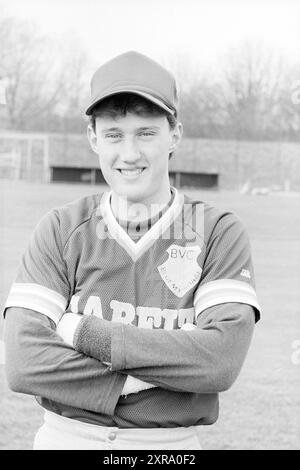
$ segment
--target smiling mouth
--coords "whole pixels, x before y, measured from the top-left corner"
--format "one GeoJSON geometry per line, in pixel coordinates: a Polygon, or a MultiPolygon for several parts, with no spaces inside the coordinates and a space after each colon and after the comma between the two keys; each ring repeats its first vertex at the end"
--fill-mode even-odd
{"type": "Polygon", "coordinates": [[[137,176],[141,174],[146,168],[145,167],[143,168],[138,168],[130,170],[126,169],[118,169],[118,170],[122,175],[127,176],[137,176]]]}

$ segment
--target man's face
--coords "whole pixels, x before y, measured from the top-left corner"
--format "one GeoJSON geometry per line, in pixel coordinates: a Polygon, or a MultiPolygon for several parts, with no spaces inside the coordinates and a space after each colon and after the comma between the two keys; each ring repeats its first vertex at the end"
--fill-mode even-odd
{"type": "Polygon", "coordinates": [[[115,119],[107,115],[96,117],[96,128],[95,133],[89,125],[88,132],[89,140],[93,150],[98,154],[102,173],[112,192],[119,196],[126,197],[129,202],[142,203],[160,202],[159,197],[169,186],[168,168],[169,154],[175,147],[181,138],[181,123],[172,131],[165,116],[144,116],[128,113],[127,115],[115,119]]]}

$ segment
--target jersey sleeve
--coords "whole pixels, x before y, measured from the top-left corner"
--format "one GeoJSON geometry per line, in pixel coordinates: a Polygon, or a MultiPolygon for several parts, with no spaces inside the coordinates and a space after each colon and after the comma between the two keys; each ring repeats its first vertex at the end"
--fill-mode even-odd
{"type": "Polygon", "coordinates": [[[258,321],[260,317],[260,308],[256,293],[250,242],[246,230],[240,220],[234,214],[228,213],[219,218],[207,242],[206,251],[206,255],[203,266],[202,277],[195,293],[194,300],[195,313],[197,317],[205,310],[216,305],[232,302],[251,305],[255,311],[255,320],[258,321]]]}
{"type": "Polygon", "coordinates": [[[65,311],[70,299],[70,286],[68,281],[67,268],[66,264],[63,258],[63,248],[60,233],[60,224],[59,215],[56,210],[52,210],[42,218],[31,236],[27,249],[24,254],[20,263],[15,281],[12,286],[5,305],[4,312],[9,307],[21,307],[33,310],[42,314],[46,315],[57,324],[65,311]]]}

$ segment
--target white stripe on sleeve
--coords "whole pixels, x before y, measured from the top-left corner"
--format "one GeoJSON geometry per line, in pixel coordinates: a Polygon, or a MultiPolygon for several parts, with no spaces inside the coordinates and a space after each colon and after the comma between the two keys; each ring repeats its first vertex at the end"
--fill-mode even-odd
{"type": "Polygon", "coordinates": [[[5,305],[5,309],[9,307],[21,307],[31,309],[47,316],[57,324],[64,313],[68,302],[62,295],[46,287],[32,283],[14,283],[11,289],[5,305]]]}
{"type": "Polygon", "coordinates": [[[208,308],[220,304],[232,302],[248,304],[255,307],[260,311],[260,307],[257,298],[256,293],[253,287],[247,283],[242,281],[226,279],[222,279],[218,280],[212,281],[198,287],[194,299],[194,304],[196,317],[203,311],[208,308]]]}

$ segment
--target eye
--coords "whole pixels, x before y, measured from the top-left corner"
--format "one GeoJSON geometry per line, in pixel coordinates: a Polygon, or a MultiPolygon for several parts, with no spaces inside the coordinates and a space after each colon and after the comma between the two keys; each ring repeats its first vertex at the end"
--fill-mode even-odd
{"type": "Polygon", "coordinates": [[[108,133],[110,134],[105,134],[105,139],[113,140],[117,140],[121,138],[123,136],[119,133],[108,133]]]}
{"type": "Polygon", "coordinates": [[[150,131],[144,131],[140,133],[137,135],[144,137],[151,137],[155,135],[155,133],[150,131]]]}

